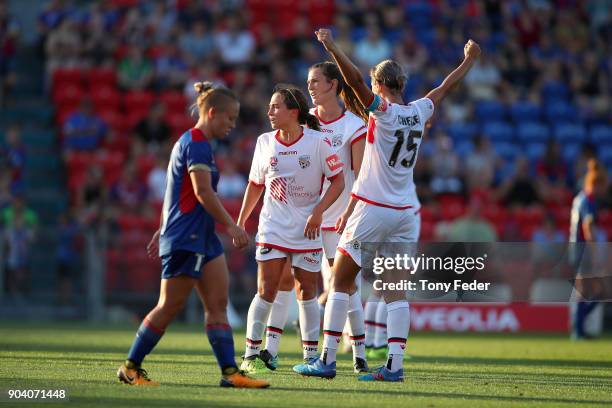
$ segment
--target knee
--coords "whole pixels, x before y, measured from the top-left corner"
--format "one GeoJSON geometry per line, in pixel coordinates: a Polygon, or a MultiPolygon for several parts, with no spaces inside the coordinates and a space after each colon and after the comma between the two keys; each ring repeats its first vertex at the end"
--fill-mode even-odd
{"type": "Polygon", "coordinates": [[[299,280],[296,284],[296,294],[299,300],[308,300],[316,297],[317,291],[317,286],[316,282],[312,281],[305,281],[299,282],[299,280]]]}
{"type": "Polygon", "coordinates": [[[170,300],[166,298],[157,304],[156,309],[160,312],[166,315],[173,316],[177,314],[185,305],[186,299],[174,300],[170,300]]]}
{"type": "Polygon", "coordinates": [[[275,284],[271,282],[265,282],[260,284],[258,288],[258,295],[264,300],[271,303],[274,302],[277,292],[278,288],[278,284],[275,284]]]}
{"type": "Polygon", "coordinates": [[[223,296],[218,298],[209,300],[206,306],[206,313],[217,316],[226,314],[227,305],[228,301],[227,302],[227,297],[223,296]]]}
{"type": "Polygon", "coordinates": [[[350,294],[354,292],[354,281],[350,279],[345,278],[341,276],[334,276],[332,280],[330,285],[331,291],[338,292],[348,293],[350,294]]]}

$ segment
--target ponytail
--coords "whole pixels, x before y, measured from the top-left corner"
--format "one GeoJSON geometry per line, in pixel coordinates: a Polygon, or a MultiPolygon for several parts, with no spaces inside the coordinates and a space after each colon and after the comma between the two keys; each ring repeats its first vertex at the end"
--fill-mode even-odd
{"type": "Polygon", "coordinates": [[[321,127],[320,128],[320,123],[317,117],[309,113],[306,114],[305,122],[308,127],[314,130],[319,131],[320,131],[321,127]]]}

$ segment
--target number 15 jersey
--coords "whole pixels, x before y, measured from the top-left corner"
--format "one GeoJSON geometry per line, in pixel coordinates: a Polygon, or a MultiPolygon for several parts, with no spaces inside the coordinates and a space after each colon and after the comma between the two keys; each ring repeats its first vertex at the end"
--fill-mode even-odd
{"type": "Polygon", "coordinates": [[[390,103],[375,94],[374,100],[368,109],[370,111],[364,156],[359,175],[353,186],[352,196],[370,204],[397,209],[416,208],[420,207],[413,178],[413,170],[417,157],[426,121],[432,116],[434,109],[433,102],[428,98],[422,98],[406,105],[390,103]]]}

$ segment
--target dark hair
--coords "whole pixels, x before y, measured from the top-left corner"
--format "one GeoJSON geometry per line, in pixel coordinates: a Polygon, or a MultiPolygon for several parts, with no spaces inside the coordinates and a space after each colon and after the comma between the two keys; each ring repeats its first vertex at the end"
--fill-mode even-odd
{"type": "Polygon", "coordinates": [[[391,91],[401,94],[403,91],[407,80],[407,76],[401,66],[395,61],[388,59],[379,63],[370,70],[371,77],[381,84],[385,85],[391,91]]]}
{"type": "Polygon", "coordinates": [[[298,109],[298,124],[306,124],[309,128],[318,131],[320,130],[320,124],[318,119],[313,115],[309,113],[309,109],[307,99],[301,90],[295,86],[290,84],[277,84],[274,89],[274,93],[278,93],[282,95],[285,103],[288,109],[298,109]]]}
{"type": "Polygon", "coordinates": [[[358,99],[351,87],[346,84],[338,67],[335,63],[328,61],[313,64],[308,70],[320,69],[323,75],[330,81],[334,79],[338,80],[337,94],[342,100],[347,110],[348,110],[366,122],[368,121],[368,114],[358,99]]]}
{"type": "Polygon", "coordinates": [[[207,81],[203,82],[198,82],[194,84],[194,88],[197,93],[196,101],[192,108],[197,108],[199,112],[206,111],[209,107],[223,108],[226,106],[228,99],[237,102],[238,99],[234,92],[222,85],[214,85],[212,82],[207,81]]]}

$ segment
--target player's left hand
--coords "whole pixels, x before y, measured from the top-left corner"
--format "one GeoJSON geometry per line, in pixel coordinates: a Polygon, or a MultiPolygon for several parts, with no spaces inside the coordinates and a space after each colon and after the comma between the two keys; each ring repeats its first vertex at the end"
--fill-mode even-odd
{"type": "Polygon", "coordinates": [[[322,213],[315,210],[308,218],[304,231],[304,236],[311,240],[314,240],[318,238],[320,234],[320,228],[322,221],[322,213]]]}
{"type": "Polygon", "coordinates": [[[317,35],[317,40],[320,42],[327,48],[333,44],[333,36],[331,30],[323,28],[318,29],[320,30],[315,31],[316,37],[317,35]]]}
{"type": "Polygon", "coordinates": [[[464,55],[466,59],[470,58],[474,60],[476,59],[480,56],[481,52],[480,46],[474,41],[470,38],[466,44],[465,43],[464,50],[464,55]]]}
{"type": "Polygon", "coordinates": [[[150,258],[155,259],[159,258],[159,239],[160,233],[159,228],[154,234],[146,249],[147,253],[150,258]]]}

